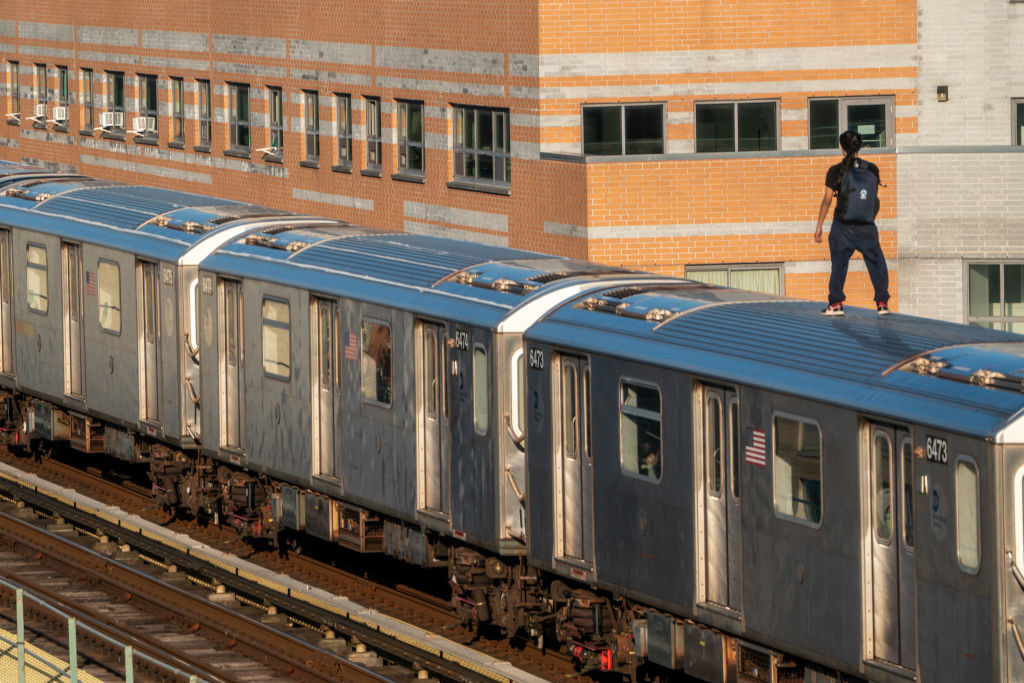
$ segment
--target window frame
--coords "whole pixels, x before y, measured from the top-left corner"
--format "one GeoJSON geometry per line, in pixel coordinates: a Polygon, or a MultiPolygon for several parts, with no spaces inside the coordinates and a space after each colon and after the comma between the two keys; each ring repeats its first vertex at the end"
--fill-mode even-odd
{"type": "Polygon", "coordinates": [[[185,143],[185,115],[184,92],[184,79],[181,77],[172,77],[169,77],[171,95],[171,106],[170,110],[171,118],[171,125],[169,145],[184,147],[185,143]]]}
{"type": "Polygon", "coordinates": [[[289,382],[291,378],[291,316],[290,303],[287,299],[271,296],[263,296],[261,306],[261,356],[263,372],[265,376],[282,381],[289,382]],[[285,346],[284,353],[276,355],[272,358],[268,356],[268,328],[284,332],[285,346]],[[287,316],[287,321],[268,318],[268,304],[282,307],[287,316]],[[288,369],[283,373],[268,368],[268,363],[274,367],[279,368],[283,365],[288,369]],[[288,362],[281,363],[282,357],[288,362]]]}
{"type": "Polygon", "coordinates": [[[82,98],[82,133],[91,135],[95,126],[95,75],[93,69],[89,68],[82,68],[80,71],[82,98]]]}
{"type": "Polygon", "coordinates": [[[194,148],[200,151],[210,151],[212,144],[212,96],[211,81],[207,79],[197,79],[196,100],[197,128],[197,139],[194,148]]]}
{"type": "Polygon", "coordinates": [[[768,153],[781,151],[781,100],[776,98],[754,98],[750,99],[724,100],[703,100],[694,102],[694,149],[697,154],[768,153]],[[774,104],[774,134],[775,146],[769,149],[751,150],[740,150],[740,137],[739,133],[740,119],[739,110],[741,106],[763,104],[774,104]],[[707,106],[721,106],[724,105],[732,105],[732,150],[701,150],[698,125],[698,109],[707,106]]]}
{"type": "Polygon", "coordinates": [[[68,110],[68,114],[62,123],[54,117],[54,131],[67,132],[70,126],[70,86],[69,75],[67,66],[55,65],[56,77],[56,96],[55,105],[59,107],[64,107],[68,110]]]}
{"type": "Polygon", "coordinates": [[[26,246],[26,300],[28,311],[48,317],[48,296],[49,292],[48,271],[48,252],[45,245],[34,242],[28,242],[26,246]],[[27,275],[33,270],[42,271],[42,291],[34,293],[36,297],[41,296],[44,303],[42,309],[33,305],[33,292],[27,275]],[[31,256],[33,248],[42,252],[42,262],[33,262],[31,256]]]}
{"type": "Polygon", "coordinates": [[[267,147],[264,151],[263,161],[281,162],[283,158],[283,146],[285,129],[283,111],[284,104],[283,89],[277,86],[267,86],[267,130],[268,134],[267,147]]]}
{"type": "MultiPolygon", "coordinates": [[[[125,113],[125,76],[124,72],[116,71],[105,71],[106,79],[106,99],[107,111],[125,113]]],[[[113,126],[113,130],[124,130],[124,126],[113,126]]]]}
{"type": "MultiPolygon", "coordinates": [[[[391,409],[394,403],[394,360],[393,356],[394,340],[391,323],[382,319],[370,317],[363,317],[360,322],[360,342],[359,346],[360,378],[360,395],[363,403],[391,409]],[[364,363],[369,351],[367,347],[369,343],[367,333],[373,331],[370,326],[384,327],[388,332],[388,356],[387,371],[388,375],[387,392],[387,401],[383,401],[368,394],[366,371],[364,363]]],[[[374,396],[380,395],[375,389],[374,396]]]]}
{"type": "Polygon", "coordinates": [[[660,484],[664,478],[664,405],[663,394],[660,384],[631,376],[621,376],[618,385],[618,419],[617,423],[620,472],[625,476],[654,485],[660,484]],[[659,429],[657,445],[660,458],[657,477],[640,472],[639,436],[637,440],[637,471],[633,472],[625,467],[623,444],[623,418],[628,415],[637,418],[648,420],[655,420],[654,411],[636,406],[629,406],[624,403],[625,396],[624,389],[627,384],[646,389],[653,389],[658,395],[659,410],[656,417],[659,429]]]}
{"type": "Polygon", "coordinates": [[[819,421],[813,418],[781,411],[774,411],[771,417],[771,479],[772,505],[775,516],[780,519],[813,529],[822,529],[825,517],[824,460],[824,435],[819,421]],[[819,447],[817,459],[818,463],[818,493],[820,506],[819,515],[817,522],[796,515],[783,512],[779,508],[777,492],[777,479],[778,469],[776,462],[779,457],[778,452],[778,425],[776,421],[780,418],[811,425],[817,429],[819,447]]]}
{"type": "MultiPolygon", "coordinates": [[[[1006,266],[1020,266],[1024,276],[1024,259],[974,259],[964,260],[963,281],[963,319],[966,324],[1006,331],[1009,325],[1017,324],[1024,327],[1024,315],[1015,316],[1006,314],[1007,307],[1006,294],[1006,266]],[[999,266],[999,303],[1000,315],[995,316],[971,315],[971,266],[999,266]]],[[[1024,300],[1020,303],[1024,308],[1024,300]]],[[[1024,290],[1021,297],[1024,299],[1024,290]]]]}
{"type": "Polygon", "coordinates": [[[303,161],[306,166],[319,167],[321,152],[320,130],[321,126],[319,92],[314,90],[302,90],[303,110],[303,125],[304,139],[303,152],[304,156],[303,161]]]}
{"type": "Polygon", "coordinates": [[[7,60],[8,103],[8,111],[6,116],[8,123],[15,125],[20,125],[21,105],[20,98],[20,62],[16,60],[7,60]]]}
{"type": "Polygon", "coordinates": [[[228,124],[229,128],[228,151],[240,155],[249,156],[252,150],[251,127],[252,112],[251,107],[251,93],[249,84],[233,82],[228,82],[228,124]]]}
{"type": "Polygon", "coordinates": [[[136,137],[136,142],[149,143],[155,142],[158,138],[160,121],[159,112],[159,78],[154,74],[138,74],[138,109],[140,117],[151,117],[153,121],[153,128],[136,137]]]}
{"type": "Polygon", "coordinates": [[[490,389],[491,383],[490,378],[489,355],[487,349],[483,344],[478,343],[473,345],[472,368],[473,406],[473,420],[475,433],[484,437],[488,432],[490,427],[490,389]],[[481,391],[481,381],[483,385],[481,391]]]}
{"type": "Polygon", "coordinates": [[[350,94],[334,93],[335,107],[335,118],[337,145],[337,162],[333,168],[338,171],[351,171],[353,164],[353,157],[352,99],[350,94]]]}
{"type": "MultiPolygon", "coordinates": [[[[45,64],[33,63],[33,73],[35,93],[35,104],[49,105],[47,66],[45,64]]],[[[47,105],[47,114],[40,120],[34,117],[34,110],[32,120],[34,128],[46,129],[47,125],[47,118],[50,113],[47,105]]]]}
{"type": "MultiPolygon", "coordinates": [[[[1016,146],[1024,146],[1024,115],[1024,98],[1011,98],[1011,145],[1016,146]]],[[[1024,2],[1024,0],[1018,0],[1017,1],[1024,2]]]]}
{"type": "Polygon", "coordinates": [[[364,97],[365,107],[366,168],[370,173],[380,173],[382,169],[381,109],[381,99],[377,97],[364,97]]]}
{"type": "Polygon", "coordinates": [[[509,426],[511,434],[515,440],[521,440],[525,434],[525,391],[526,375],[525,360],[526,356],[524,347],[520,346],[513,351],[510,357],[509,387],[510,415],[509,426]]]}
{"type": "Polygon", "coordinates": [[[463,189],[473,189],[507,194],[511,188],[511,163],[512,159],[510,130],[511,126],[509,109],[463,105],[452,105],[453,115],[453,182],[449,185],[463,189]],[[491,139],[488,146],[481,145],[479,132],[481,116],[488,116],[490,120],[491,139]],[[481,158],[489,158],[492,171],[490,177],[480,175],[481,158]],[[466,172],[471,166],[473,170],[473,176],[466,172]]]}
{"type": "Polygon", "coordinates": [[[425,108],[423,101],[405,100],[397,101],[398,109],[398,172],[403,175],[421,177],[425,176],[425,108]],[[419,140],[411,138],[411,129],[412,115],[414,111],[419,111],[419,140]],[[419,168],[413,167],[410,161],[418,149],[419,155],[419,168]]]}
{"type": "Polygon", "coordinates": [[[96,278],[97,320],[101,332],[115,336],[121,336],[123,318],[121,304],[121,289],[120,266],[118,262],[109,259],[101,258],[97,260],[96,278]],[[108,306],[116,311],[117,319],[116,329],[104,323],[103,319],[104,311],[104,299],[103,266],[113,266],[116,279],[115,285],[111,290],[116,293],[116,302],[112,299],[114,306],[108,306]]]}
{"type": "Polygon", "coordinates": [[[864,149],[879,149],[891,147],[894,143],[895,101],[894,95],[879,95],[865,96],[813,97],[807,98],[807,145],[809,150],[840,150],[838,139],[841,134],[849,128],[848,106],[871,105],[884,104],[885,110],[886,139],[883,147],[872,147],[865,144],[864,149]],[[812,145],[813,136],[810,127],[811,123],[810,110],[812,102],[823,102],[826,101],[836,101],[838,105],[837,131],[834,137],[834,144],[827,147],[816,147],[812,145]]]}
{"type": "Polygon", "coordinates": [[[982,507],[981,502],[981,471],[976,460],[972,457],[961,453],[956,459],[954,466],[954,484],[955,494],[954,498],[957,562],[961,571],[967,574],[976,575],[980,573],[983,558],[982,545],[982,532],[983,526],[981,522],[982,507]],[[977,558],[975,565],[965,564],[963,554],[961,511],[961,489],[960,468],[965,465],[974,472],[975,527],[973,531],[975,537],[977,558]]]}
{"type": "Polygon", "coordinates": [[[667,147],[667,102],[661,101],[654,101],[650,102],[632,102],[607,104],[582,104],[580,112],[581,132],[580,138],[581,154],[585,156],[636,156],[664,154],[667,147]],[[661,110],[661,150],[657,152],[646,151],[638,152],[627,152],[629,142],[627,135],[627,110],[634,108],[650,108],[659,106],[661,110]],[[586,127],[585,123],[587,110],[619,109],[619,152],[610,154],[587,153],[586,127]]]}
{"type": "Polygon", "coordinates": [[[767,294],[785,295],[785,263],[779,263],[749,263],[727,264],[686,264],[683,278],[691,279],[708,284],[716,284],[690,277],[692,273],[725,271],[727,283],[724,287],[737,288],[733,283],[733,273],[747,271],[776,271],[778,275],[778,292],[761,292],[761,290],[744,290],[748,291],[755,291],[767,294]]]}

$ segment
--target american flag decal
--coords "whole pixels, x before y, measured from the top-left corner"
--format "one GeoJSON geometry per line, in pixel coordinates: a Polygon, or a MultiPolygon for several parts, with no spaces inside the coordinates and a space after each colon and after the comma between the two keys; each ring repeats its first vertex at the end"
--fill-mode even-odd
{"type": "Polygon", "coordinates": [[[96,291],[96,276],[95,272],[88,271],[86,272],[85,289],[85,293],[87,296],[91,296],[95,295],[96,291]]]}
{"type": "Polygon", "coordinates": [[[747,442],[745,448],[745,459],[748,464],[755,465],[761,467],[766,467],[766,435],[764,431],[756,428],[747,428],[747,442]]]}
{"type": "Polygon", "coordinates": [[[348,336],[348,341],[344,349],[344,357],[348,360],[358,360],[358,338],[356,333],[350,332],[348,336]]]}

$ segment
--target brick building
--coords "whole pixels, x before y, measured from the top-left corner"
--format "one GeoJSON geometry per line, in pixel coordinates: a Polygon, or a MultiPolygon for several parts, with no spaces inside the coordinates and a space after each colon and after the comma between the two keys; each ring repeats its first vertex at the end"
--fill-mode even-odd
{"type": "MultiPolygon", "coordinates": [[[[827,247],[811,241],[826,168],[839,158],[835,137],[848,126],[862,130],[885,183],[878,223],[892,272],[894,300],[900,311],[998,325],[1023,319],[1024,219],[1009,207],[1024,187],[1020,151],[1024,79],[1014,67],[1024,56],[1024,2],[994,0],[966,10],[954,0],[718,2],[458,0],[442,1],[242,3],[43,0],[9,5],[0,21],[1,99],[8,123],[0,122],[0,158],[29,161],[103,177],[174,187],[405,231],[441,234],[580,257],[823,300],[829,271],[827,247]]],[[[871,304],[868,276],[857,260],[846,288],[852,304],[871,304]]]]}

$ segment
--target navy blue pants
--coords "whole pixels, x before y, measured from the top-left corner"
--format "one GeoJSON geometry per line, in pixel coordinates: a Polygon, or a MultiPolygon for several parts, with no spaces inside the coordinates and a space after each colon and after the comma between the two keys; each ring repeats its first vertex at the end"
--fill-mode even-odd
{"type": "Polygon", "coordinates": [[[878,229],[874,223],[848,223],[841,220],[833,220],[828,240],[832,264],[831,276],[829,282],[829,305],[845,301],[844,287],[847,274],[849,261],[855,250],[862,254],[874,291],[874,301],[888,302],[889,298],[888,285],[889,281],[887,265],[879,243],[878,229]]]}

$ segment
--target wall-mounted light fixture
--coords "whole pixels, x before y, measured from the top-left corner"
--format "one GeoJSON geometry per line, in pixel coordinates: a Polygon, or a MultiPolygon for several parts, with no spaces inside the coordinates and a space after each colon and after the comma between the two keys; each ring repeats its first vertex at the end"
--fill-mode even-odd
{"type": "Polygon", "coordinates": [[[944,102],[948,101],[948,85],[939,85],[937,88],[937,98],[938,102],[944,102]]]}

